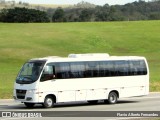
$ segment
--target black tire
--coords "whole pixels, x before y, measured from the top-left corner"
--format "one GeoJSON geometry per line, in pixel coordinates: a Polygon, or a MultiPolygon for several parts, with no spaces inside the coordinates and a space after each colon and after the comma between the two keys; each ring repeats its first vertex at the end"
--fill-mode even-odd
{"type": "Polygon", "coordinates": [[[86,101],[90,104],[97,104],[98,102],[98,100],[92,100],[90,101],[86,101]]]}
{"type": "Polygon", "coordinates": [[[53,97],[51,96],[46,96],[46,97],[43,104],[42,104],[44,108],[50,108],[54,107],[54,102],[55,104],[53,97]]]}
{"type": "Polygon", "coordinates": [[[26,103],[25,101],[24,105],[28,108],[33,108],[35,104],[33,103],[26,103]]]}
{"type": "MultiPolygon", "coordinates": [[[[118,96],[115,92],[111,92],[108,97],[108,100],[106,102],[110,103],[108,104],[113,104],[117,103],[118,97],[118,96]]],[[[104,100],[104,102],[105,102],[105,101],[104,100]]]]}

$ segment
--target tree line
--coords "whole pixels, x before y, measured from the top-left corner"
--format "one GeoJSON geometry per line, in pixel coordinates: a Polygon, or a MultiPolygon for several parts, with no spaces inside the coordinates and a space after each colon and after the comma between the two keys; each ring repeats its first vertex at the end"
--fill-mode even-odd
{"type": "MultiPolygon", "coordinates": [[[[71,8],[73,9],[68,8],[62,9],[64,8],[57,8],[54,12],[52,18],[49,18],[54,22],[75,22],[94,21],[126,21],[145,20],[159,20],[160,18],[160,0],[157,1],[147,2],[140,0],[137,2],[130,3],[123,5],[114,5],[110,6],[107,4],[106,4],[103,6],[99,6],[84,8],[71,8]]],[[[49,12],[48,13],[49,15],[49,12]]]]}
{"type": "Polygon", "coordinates": [[[149,2],[147,2],[140,0],[137,2],[130,3],[123,5],[111,5],[106,4],[102,6],[94,5],[86,2],[82,2],[78,4],[74,7],[62,8],[60,7],[55,9],[51,8],[47,9],[44,11],[32,9],[24,8],[18,8],[6,9],[2,9],[0,13],[0,21],[3,22],[81,22],[100,21],[125,21],[144,20],[160,20],[160,0],[156,0],[149,2]]]}
{"type": "Polygon", "coordinates": [[[23,8],[14,7],[16,8],[6,9],[2,9],[0,15],[0,20],[1,22],[18,23],[22,23],[37,22],[49,22],[49,19],[46,12],[33,9],[23,8]]]}

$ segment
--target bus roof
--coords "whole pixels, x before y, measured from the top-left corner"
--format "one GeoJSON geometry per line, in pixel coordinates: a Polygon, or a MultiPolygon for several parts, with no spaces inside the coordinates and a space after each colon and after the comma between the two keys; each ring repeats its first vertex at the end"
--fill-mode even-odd
{"type": "Polygon", "coordinates": [[[96,61],[111,60],[126,60],[145,59],[145,57],[139,56],[109,56],[109,54],[103,53],[98,53],[94,54],[88,53],[90,54],[69,54],[68,57],[51,56],[49,56],[41,58],[35,58],[30,60],[46,60],[48,62],[71,62],[76,61],[74,62],[79,61],[96,61]]]}

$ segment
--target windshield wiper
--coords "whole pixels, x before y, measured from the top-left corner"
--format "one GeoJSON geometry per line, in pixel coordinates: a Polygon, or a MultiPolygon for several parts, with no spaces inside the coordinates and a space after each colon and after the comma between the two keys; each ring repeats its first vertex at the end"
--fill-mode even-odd
{"type": "Polygon", "coordinates": [[[32,82],[30,81],[20,80],[16,80],[17,83],[22,84],[30,84],[32,82]]]}
{"type": "Polygon", "coordinates": [[[35,81],[30,77],[27,76],[23,77],[23,80],[26,81],[35,81]],[[27,79],[24,80],[24,78],[27,78],[27,79]]]}
{"type": "Polygon", "coordinates": [[[22,84],[29,84],[35,81],[30,77],[28,76],[21,76],[16,79],[17,83],[22,84]]]}

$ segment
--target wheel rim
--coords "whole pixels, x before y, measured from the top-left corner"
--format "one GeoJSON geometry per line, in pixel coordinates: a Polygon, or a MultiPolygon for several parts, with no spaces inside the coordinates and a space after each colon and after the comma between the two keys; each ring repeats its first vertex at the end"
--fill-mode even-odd
{"type": "Polygon", "coordinates": [[[110,99],[110,100],[112,103],[116,102],[116,98],[117,100],[116,95],[112,94],[111,94],[110,99]]]}
{"type": "Polygon", "coordinates": [[[52,99],[50,98],[49,97],[46,101],[46,105],[49,107],[51,107],[53,103],[52,99]]]}

